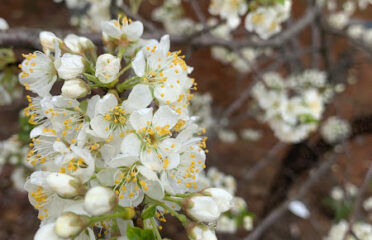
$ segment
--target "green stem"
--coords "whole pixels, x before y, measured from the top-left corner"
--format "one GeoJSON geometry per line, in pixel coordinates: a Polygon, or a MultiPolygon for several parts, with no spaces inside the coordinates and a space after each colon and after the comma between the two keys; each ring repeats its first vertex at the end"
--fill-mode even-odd
{"type": "Polygon", "coordinates": [[[129,64],[126,66],[119,72],[118,77],[119,77],[123,74],[128,70],[131,68],[132,64],[131,62],[130,64],[129,64]]]}
{"type": "Polygon", "coordinates": [[[119,49],[117,57],[121,60],[125,53],[126,49],[127,48],[119,48],[119,49]]]}
{"type": "Polygon", "coordinates": [[[118,91],[120,93],[127,89],[128,89],[133,86],[136,85],[141,78],[137,76],[135,76],[125,81],[124,82],[117,85],[116,88],[118,91]]]}
{"type": "Polygon", "coordinates": [[[193,195],[195,193],[187,193],[183,194],[177,194],[174,196],[182,198],[187,198],[193,195]]]}
{"type": "Polygon", "coordinates": [[[127,208],[121,208],[121,211],[110,214],[109,214],[102,216],[94,216],[89,218],[89,224],[87,225],[95,224],[93,223],[105,221],[113,219],[122,218],[126,220],[132,219],[135,215],[134,209],[129,207],[127,208]]]}
{"type": "Polygon", "coordinates": [[[151,218],[150,220],[155,233],[156,237],[157,240],[162,240],[162,238],[159,231],[156,223],[154,219],[155,218],[151,218]]]}
{"type": "Polygon", "coordinates": [[[183,199],[177,199],[170,196],[165,196],[163,199],[167,201],[173,202],[179,204],[177,205],[182,205],[183,199]]]}

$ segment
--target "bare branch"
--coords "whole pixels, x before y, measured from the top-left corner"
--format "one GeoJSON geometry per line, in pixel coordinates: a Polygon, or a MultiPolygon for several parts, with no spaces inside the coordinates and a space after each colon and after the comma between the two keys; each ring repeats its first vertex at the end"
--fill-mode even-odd
{"type": "Polygon", "coordinates": [[[279,142],[274,145],[274,146],[270,151],[251,168],[250,169],[245,175],[244,173],[244,180],[248,181],[252,179],[259,171],[269,163],[271,162],[271,161],[277,153],[284,149],[287,145],[287,144],[283,142],[279,142]]]}
{"type": "Polygon", "coordinates": [[[255,228],[252,233],[247,236],[244,240],[258,240],[269,227],[277,221],[287,212],[288,206],[291,201],[298,200],[302,199],[313,186],[320,180],[323,175],[327,173],[330,168],[335,162],[337,158],[333,156],[326,160],[313,172],[302,186],[295,196],[288,199],[282,203],[277,207],[255,228]]]}

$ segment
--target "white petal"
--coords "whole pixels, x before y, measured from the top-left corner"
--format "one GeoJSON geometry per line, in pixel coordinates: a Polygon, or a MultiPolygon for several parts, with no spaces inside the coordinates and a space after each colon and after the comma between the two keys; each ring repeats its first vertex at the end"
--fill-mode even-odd
{"type": "Polygon", "coordinates": [[[146,108],[144,109],[138,110],[132,113],[129,119],[129,121],[132,126],[135,130],[138,130],[143,128],[146,127],[148,122],[150,122],[151,123],[153,115],[152,114],[153,109],[151,108],[146,108]]]}
{"type": "Polygon", "coordinates": [[[160,106],[156,113],[155,113],[153,118],[153,122],[152,122],[154,126],[158,126],[162,127],[168,125],[169,125],[169,129],[173,128],[173,126],[177,123],[178,119],[178,114],[174,111],[168,106],[160,106]]]}
{"type": "Polygon", "coordinates": [[[310,215],[310,213],[306,206],[301,202],[299,201],[294,201],[290,202],[288,207],[291,212],[295,215],[301,218],[307,219],[310,215]]]}
{"type": "Polygon", "coordinates": [[[150,169],[156,171],[158,171],[162,169],[160,160],[158,159],[157,154],[156,152],[152,151],[148,152],[146,151],[142,151],[140,155],[140,159],[143,165],[144,165],[150,169]]]}
{"type": "Polygon", "coordinates": [[[117,39],[121,37],[122,33],[119,27],[117,27],[114,23],[115,20],[111,21],[105,21],[101,23],[101,28],[103,32],[112,37],[117,38],[117,39]]]}
{"type": "Polygon", "coordinates": [[[118,155],[111,159],[112,160],[108,162],[108,165],[113,168],[123,167],[124,166],[128,167],[132,165],[134,163],[140,159],[138,157],[121,154],[118,154],[118,155]]]}
{"type": "Polygon", "coordinates": [[[145,182],[147,183],[148,190],[147,190],[143,192],[151,198],[159,200],[162,200],[164,196],[164,190],[159,180],[155,180],[157,181],[149,181],[145,182]]]}
{"type": "Polygon", "coordinates": [[[40,227],[38,231],[36,233],[34,237],[34,240],[46,240],[44,239],[53,240],[62,240],[62,238],[58,237],[54,230],[55,228],[55,223],[51,223],[44,225],[40,227]]]}
{"type": "Polygon", "coordinates": [[[139,39],[142,36],[144,28],[142,23],[140,21],[136,21],[131,23],[127,26],[124,26],[123,29],[123,31],[126,35],[129,41],[135,41],[139,39]]]}
{"type": "Polygon", "coordinates": [[[160,200],[161,199],[164,197],[164,190],[155,172],[148,168],[143,166],[138,166],[137,168],[141,175],[145,177],[148,181],[146,181],[148,189],[149,190],[145,191],[145,194],[152,198],[160,200]]]}
{"type": "Polygon", "coordinates": [[[152,102],[153,98],[150,90],[148,86],[143,84],[138,84],[133,88],[126,101],[124,101],[122,105],[127,112],[132,112],[140,109],[145,108],[152,102]]]}
{"type": "Polygon", "coordinates": [[[109,134],[109,132],[105,130],[109,127],[109,122],[105,120],[104,120],[102,115],[99,115],[97,116],[91,120],[90,125],[91,123],[91,127],[95,136],[103,138],[107,138],[109,134]]]}
{"type": "Polygon", "coordinates": [[[154,88],[154,97],[163,103],[167,103],[167,104],[176,102],[178,100],[181,93],[181,89],[177,86],[169,87],[171,86],[166,85],[163,87],[158,86],[154,88]]]}
{"type": "Polygon", "coordinates": [[[136,134],[132,133],[126,135],[123,140],[121,144],[121,152],[125,155],[137,157],[140,153],[141,142],[138,138],[136,134]]]}
{"type": "Polygon", "coordinates": [[[107,113],[110,109],[116,107],[118,103],[117,99],[113,94],[109,93],[110,94],[107,94],[101,99],[97,102],[96,107],[96,114],[102,114],[107,113]]]}
{"type": "Polygon", "coordinates": [[[113,186],[115,185],[115,181],[114,176],[115,172],[119,170],[118,169],[112,168],[106,168],[101,171],[100,171],[96,174],[97,178],[100,183],[101,184],[105,186],[113,186]]]}
{"type": "Polygon", "coordinates": [[[144,53],[141,51],[139,51],[132,62],[132,67],[134,71],[137,76],[142,77],[145,75],[145,69],[146,63],[144,53]]]}
{"type": "Polygon", "coordinates": [[[198,130],[198,126],[196,124],[192,124],[188,126],[178,134],[176,138],[177,140],[178,141],[182,143],[185,142],[191,138],[198,130]]]}
{"type": "Polygon", "coordinates": [[[168,170],[175,168],[179,165],[180,161],[180,157],[178,153],[172,153],[168,155],[169,165],[167,167],[168,170]]]}
{"type": "Polygon", "coordinates": [[[166,53],[167,55],[170,48],[170,40],[169,35],[165,35],[161,38],[160,43],[160,47],[159,45],[160,51],[162,51],[165,56],[166,53]]]}
{"type": "Polygon", "coordinates": [[[158,180],[158,178],[155,172],[152,170],[146,167],[142,166],[138,166],[137,168],[140,174],[141,174],[146,178],[149,180],[158,180]]]}

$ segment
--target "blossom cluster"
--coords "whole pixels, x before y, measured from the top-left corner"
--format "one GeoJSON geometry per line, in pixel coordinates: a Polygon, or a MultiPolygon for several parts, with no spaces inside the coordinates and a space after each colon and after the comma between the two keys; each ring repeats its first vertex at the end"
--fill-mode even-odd
{"type": "MultiPolygon", "coordinates": [[[[291,0],[287,0],[282,3],[278,2],[274,4],[267,5],[260,3],[255,3],[247,15],[245,21],[245,26],[247,30],[257,33],[260,38],[266,39],[281,31],[281,23],[287,20],[290,16],[291,4],[291,0]]],[[[229,40],[233,38],[233,31],[240,25],[242,16],[248,12],[248,5],[246,1],[238,0],[239,1],[225,0],[211,0],[209,7],[209,13],[213,16],[218,16],[227,22],[220,23],[214,17],[207,19],[207,25],[212,28],[211,33],[214,36],[225,40],[229,40]]],[[[170,33],[178,35],[186,33],[190,34],[203,30],[203,25],[184,16],[184,12],[180,0],[166,0],[163,4],[154,11],[152,16],[154,20],[162,22],[166,30],[170,33]]],[[[239,50],[239,54],[223,47],[215,46],[210,49],[213,57],[225,64],[231,64],[234,68],[243,73],[250,72],[253,64],[260,55],[266,54],[270,54],[269,49],[259,50],[248,47],[239,50]]]]}
{"type": "MultiPolygon", "coordinates": [[[[358,188],[351,183],[346,183],[340,186],[336,186],[331,189],[330,195],[330,199],[326,199],[325,203],[334,211],[336,222],[331,228],[325,240],[336,240],[347,239],[352,240],[356,239],[365,240],[370,240],[372,236],[372,226],[369,221],[361,220],[351,223],[345,220],[349,218],[351,213],[352,207],[356,199],[358,192],[358,188]]],[[[362,205],[370,221],[372,214],[372,196],[363,201],[362,205]]]]}
{"type": "Polygon", "coordinates": [[[351,132],[351,128],[350,124],[346,121],[337,117],[329,117],[324,123],[321,128],[321,134],[324,140],[329,143],[332,144],[339,142],[346,139],[346,138],[350,136],[351,132]]]}
{"type": "Polygon", "coordinates": [[[184,10],[181,3],[181,0],[164,0],[163,3],[152,12],[152,18],[153,20],[161,22],[168,33],[178,35],[185,34],[190,34],[202,29],[202,24],[196,22],[191,19],[184,16],[184,10]]]}
{"type": "Polygon", "coordinates": [[[203,185],[215,187],[223,189],[230,193],[233,197],[231,209],[220,216],[220,217],[217,221],[216,230],[217,232],[226,233],[236,233],[239,228],[242,227],[249,232],[253,227],[253,215],[248,211],[246,202],[243,198],[236,196],[237,188],[237,183],[235,178],[231,175],[226,174],[214,167],[208,169],[207,173],[201,176],[201,181],[203,185]]]}
{"type": "MultiPolygon", "coordinates": [[[[16,59],[14,53],[11,49],[0,49],[0,105],[8,105],[14,101],[14,100],[19,99],[22,95],[22,89],[18,83],[17,73],[18,71],[16,67],[16,59]]],[[[0,26],[1,22],[0,20],[0,26]]],[[[1,26],[0,27],[1,31],[1,26]]]]}
{"type": "Polygon", "coordinates": [[[23,183],[24,185],[27,170],[29,170],[33,167],[25,160],[28,152],[28,146],[21,141],[17,135],[13,135],[7,139],[0,142],[0,171],[5,164],[10,164],[16,167],[15,171],[13,173],[11,178],[14,186],[18,189],[23,190],[23,183]]]}
{"type": "MultiPolygon", "coordinates": [[[[245,18],[245,28],[249,31],[254,32],[258,34],[261,39],[266,39],[277,33],[281,30],[281,23],[287,20],[290,15],[291,4],[291,0],[285,0],[285,1],[267,5],[260,5],[259,1],[251,3],[250,11],[245,18]]],[[[238,27],[241,21],[241,17],[247,13],[249,7],[247,2],[243,0],[212,0],[209,7],[209,12],[213,15],[217,15],[226,20],[229,28],[234,29],[238,27]]]]}
{"type": "Polygon", "coordinates": [[[349,225],[347,221],[343,220],[338,223],[333,225],[325,240],[342,240],[344,239],[349,240],[353,240],[357,239],[362,240],[371,240],[372,238],[372,225],[366,222],[357,222],[353,223],[351,227],[352,233],[348,231],[349,227],[349,225]]]}
{"type": "Polygon", "coordinates": [[[352,19],[354,14],[358,11],[365,10],[372,2],[368,0],[359,0],[355,1],[347,0],[349,1],[340,2],[333,0],[318,0],[317,3],[320,7],[322,7],[329,12],[327,18],[328,25],[332,28],[336,30],[346,30],[349,37],[357,41],[360,41],[364,43],[369,47],[372,47],[372,30],[366,25],[361,21],[356,21],[352,19]]]}
{"type": "MultiPolygon", "coordinates": [[[[68,9],[71,9],[74,13],[71,18],[71,24],[75,26],[79,26],[82,30],[86,31],[87,30],[96,32],[100,31],[100,22],[102,21],[109,20],[111,15],[110,14],[111,0],[65,0],[65,3],[68,9]]],[[[62,0],[54,0],[54,2],[58,3],[62,2],[62,0]]]]}
{"type": "Polygon", "coordinates": [[[19,80],[34,96],[26,96],[29,104],[24,111],[29,123],[35,125],[30,134],[31,144],[26,159],[35,169],[25,184],[31,204],[38,210],[41,226],[35,236],[35,240],[52,238],[95,239],[94,229],[98,229],[98,237],[123,239],[147,236],[151,239],[161,239],[159,231],[166,220],[164,215],[170,213],[178,218],[187,230],[190,239],[216,239],[214,231],[208,224],[217,220],[222,213],[230,210],[232,198],[231,193],[219,188],[212,188],[200,183],[207,153],[205,131],[194,122],[198,118],[190,116],[189,105],[196,87],[195,80],[188,75],[193,71],[184,61],[180,51],[171,52],[169,36],[165,35],[159,40],[142,38],[143,26],[141,22],[122,17],[117,20],[103,21],[101,25],[106,53],[98,55],[95,45],[87,38],[71,34],[62,39],[50,32],[41,32],[39,38],[44,51],[24,54],[25,59],[20,66],[19,80]]]}
{"type": "Polygon", "coordinates": [[[304,139],[317,128],[319,122],[322,116],[325,105],[333,94],[333,89],[326,81],[326,74],[317,70],[308,70],[300,74],[294,74],[290,76],[285,80],[279,73],[270,72],[263,74],[263,81],[258,83],[253,87],[252,96],[263,111],[262,120],[268,123],[274,132],[276,137],[285,142],[298,142],[304,139]]]}

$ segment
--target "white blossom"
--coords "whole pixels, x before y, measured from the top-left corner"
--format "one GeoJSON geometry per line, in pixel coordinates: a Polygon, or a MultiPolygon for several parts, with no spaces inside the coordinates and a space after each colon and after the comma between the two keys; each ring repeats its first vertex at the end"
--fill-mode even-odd
{"type": "Polygon", "coordinates": [[[191,198],[186,202],[186,211],[189,216],[197,220],[198,221],[205,222],[209,222],[214,221],[218,219],[221,213],[215,201],[212,197],[204,196],[195,196],[191,198]]]}
{"type": "Polygon", "coordinates": [[[2,18],[0,18],[0,32],[1,30],[5,30],[9,29],[9,26],[6,20],[2,18]]]}
{"type": "Polygon", "coordinates": [[[90,90],[86,83],[83,80],[79,79],[71,79],[66,81],[65,81],[61,89],[62,96],[64,96],[70,98],[77,98],[84,97],[89,91],[90,90]]]}
{"type": "Polygon", "coordinates": [[[67,80],[79,77],[84,71],[85,67],[82,57],[78,55],[66,53],[61,57],[59,66],[57,68],[58,76],[63,79],[67,80]]]}
{"type": "Polygon", "coordinates": [[[96,64],[96,72],[95,74],[102,83],[110,83],[116,79],[120,70],[120,59],[110,54],[103,54],[98,57],[96,64]]]}
{"type": "Polygon", "coordinates": [[[193,227],[189,231],[189,238],[193,240],[217,240],[217,238],[215,234],[211,229],[206,226],[199,226],[197,225],[193,227]]]}
{"type": "Polygon", "coordinates": [[[113,210],[117,203],[117,198],[114,192],[110,189],[105,187],[97,186],[92,188],[86,193],[84,201],[84,206],[87,211],[93,215],[102,215],[107,213],[113,210]]]}

